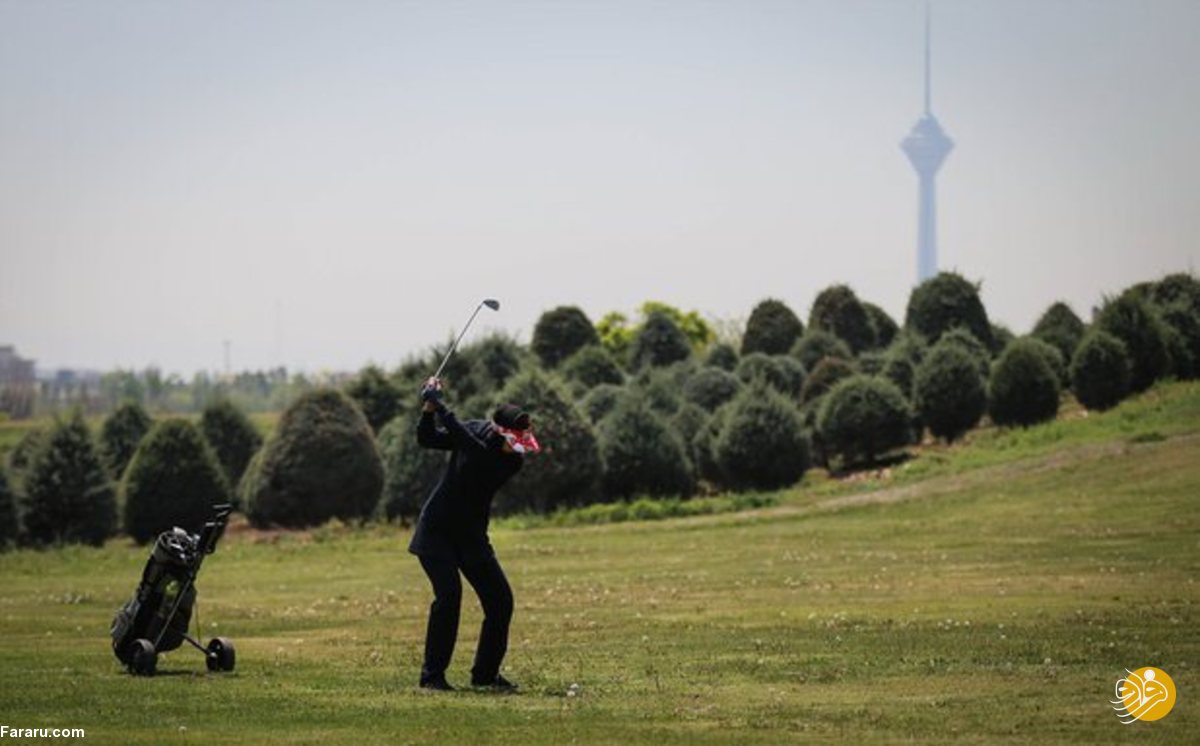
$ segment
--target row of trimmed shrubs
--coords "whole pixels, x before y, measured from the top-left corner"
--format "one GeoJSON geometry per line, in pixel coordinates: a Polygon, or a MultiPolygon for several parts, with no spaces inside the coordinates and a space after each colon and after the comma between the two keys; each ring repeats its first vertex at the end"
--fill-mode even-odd
{"type": "MultiPolygon", "coordinates": [[[[814,300],[807,327],[781,300],[765,300],[753,309],[740,344],[711,343],[705,329],[684,330],[673,315],[654,309],[619,350],[606,345],[585,313],[571,306],[544,313],[527,348],[504,336],[487,337],[460,350],[444,371],[452,403],[462,417],[485,417],[498,401],[517,401],[532,411],[547,452],[532,460],[500,497],[500,512],[549,512],[562,507],[648,496],[682,496],[722,490],[772,489],[793,484],[814,464],[844,468],[871,463],[929,433],[952,442],[987,417],[999,426],[1026,426],[1055,417],[1066,388],[1087,408],[1104,409],[1165,376],[1195,377],[1200,354],[1200,284],[1186,274],[1136,286],[1105,302],[1089,327],[1063,303],[1051,305],[1028,337],[1019,338],[989,321],[975,285],[945,272],[913,289],[903,328],[844,286],[829,287],[814,300]]],[[[96,452],[88,456],[86,427],[78,419],[59,423],[43,446],[22,444],[13,455],[16,489],[0,483],[0,522],[5,521],[5,494],[20,492],[25,535],[31,542],[100,541],[114,530],[118,494],[124,531],[142,541],[171,524],[200,521],[212,502],[237,497],[254,525],[302,528],[334,518],[412,518],[440,474],[446,455],[418,448],[413,436],[418,410],[415,391],[445,350],[435,349],[390,373],[369,366],[343,391],[310,392],[288,408],[264,448],[243,415],[224,404],[205,414],[200,432],[181,420],[160,423],[144,438],[151,421],[135,407],[122,408],[104,423],[96,452]]]]}
{"type": "Polygon", "coordinates": [[[205,409],[197,426],[183,419],[169,419],[155,423],[139,404],[123,404],[104,421],[97,440],[78,411],[56,421],[49,429],[28,431],[10,456],[8,475],[0,469],[0,546],[21,543],[36,545],[71,543],[101,544],[120,529],[141,543],[176,524],[196,530],[210,514],[212,505],[233,500],[233,489],[263,440],[243,413],[228,402],[218,402],[205,409]]]}

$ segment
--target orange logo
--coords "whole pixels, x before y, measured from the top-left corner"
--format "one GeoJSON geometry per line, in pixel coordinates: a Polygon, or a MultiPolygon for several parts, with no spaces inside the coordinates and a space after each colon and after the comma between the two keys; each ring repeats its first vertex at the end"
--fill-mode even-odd
{"type": "Polygon", "coordinates": [[[1174,707],[1176,700],[1176,688],[1170,676],[1160,669],[1152,667],[1144,667],[1134,671],[1125,670],[1128,675],[1119,679],[1116,683],[1114,691],[1117,699],[1110,701],[1122,724],[1130,724],[1136,721],[1154,721],[1165,717],[1174,707]]]}

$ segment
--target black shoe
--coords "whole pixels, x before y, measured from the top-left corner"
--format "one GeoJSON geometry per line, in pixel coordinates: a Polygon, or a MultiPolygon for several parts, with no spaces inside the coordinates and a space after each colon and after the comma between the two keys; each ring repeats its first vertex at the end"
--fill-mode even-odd
{"type": "Polygon", "coordinates": [[[457,691],[454,687],[447,682],[444,676],[438,676],[427,679],[423,679],[420,683],[420,688],[438,691],[457,691]]]}
{"type": "Polygon", "coordinates": [[[514,692],[518,689],[517,685],[507,680],[501,675],[497,675],[494,679],[488,680],[483,680],[472,678],[472,687],[487,688],[499,692],[510,693],[514,692]]]}

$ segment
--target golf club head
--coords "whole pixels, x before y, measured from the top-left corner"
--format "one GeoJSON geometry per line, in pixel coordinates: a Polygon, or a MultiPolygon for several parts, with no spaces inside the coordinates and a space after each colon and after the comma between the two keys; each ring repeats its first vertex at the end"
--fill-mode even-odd
{"type": "Polygon", "coordinates": [[[495,299],[483,299],[483,304],[494,311],[498,311],[500,307],[500,302],[495,299]]]}

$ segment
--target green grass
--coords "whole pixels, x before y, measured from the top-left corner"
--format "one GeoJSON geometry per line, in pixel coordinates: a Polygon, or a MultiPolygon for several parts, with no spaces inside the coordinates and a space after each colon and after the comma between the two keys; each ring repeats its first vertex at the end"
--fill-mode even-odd
{"type": "MultiPolygon", "coordinates": [[[[840,482],[816,475],[757,509],[658,520],[571,526],[503,524],[493,537],[518,599],[506,674],[524,686],[520,695],[427,694],[414,688],[429,590],[400,529],[327,527],[303,534],[233,533],[203,572],[199,616],[205,634],[228,634],[239,646],[238,672],[208,676],[198,655],[185,649],[165,655],[159,666],[172,674],[145,681],[124,675],[107,647],[107,622],[135,585],[146,551],[126,544],[0,555],[0,722],[17,727],[85,727],[89,743],[376,743],[665,744],[835,742],[1193,743],[1200,713],[1200,587],[1200,384],[1162,386],[1102,416],[1071,414],[1059,422],[1022,432],[979,431],[963,445],[924,448],[907,464],[840,482]],[[1174,712],[1159,722],[1121,726],[1107,704],[1123,669],[1157,665],[1174,677],[1180,696],[1174,712]]],[[[465,683],[479,623],[478,609],[469,591],[451,681],[465,683]]]]}

